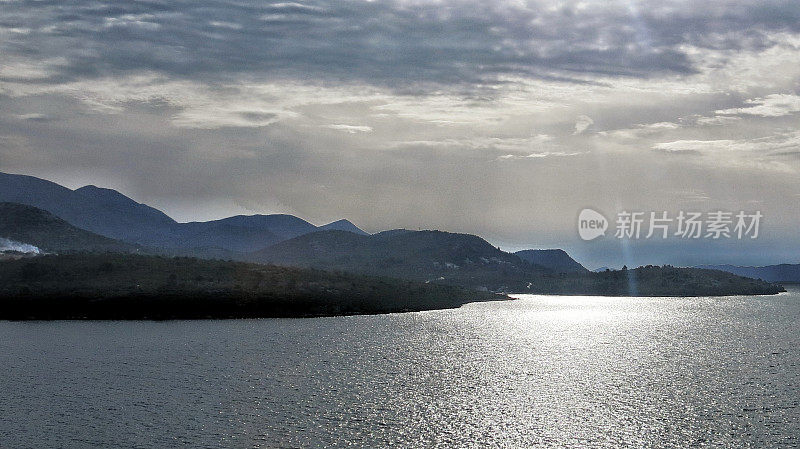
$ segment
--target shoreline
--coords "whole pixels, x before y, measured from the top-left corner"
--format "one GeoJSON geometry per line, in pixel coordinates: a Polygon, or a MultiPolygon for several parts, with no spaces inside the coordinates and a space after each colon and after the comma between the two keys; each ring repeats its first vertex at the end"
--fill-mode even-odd
{"type": "MultiPolygon", "coordinates": [[[[28,298],[0,299],[0,321],[16,322],[29,321],[162,321],[252,319],[295,319],[348,316],[377,315],[456,309],[471,303],[515,300],[510,295],[476,298],[440,304],[432,304],[426,307],[402,308],[390,308],[383,310],[350,310],[327,313],[308,312],[288,313],[286,311],[246,308],[219,310],[215,313],[187,309],[177,312],[173,308],[177,306],[184,306],[186,302],[195,302],[199,298],[158,297],[122,297],[98,299],[81,297],[65,298],[28,298]],[[145,308],[158,302],[162,310],[145,308]]],[[[239,304],[236,299],[228,298],[232,301],[216,305],[233,306],[239,304]]],[[[209,306],[200,299],[200,306],[209,306]]]]}

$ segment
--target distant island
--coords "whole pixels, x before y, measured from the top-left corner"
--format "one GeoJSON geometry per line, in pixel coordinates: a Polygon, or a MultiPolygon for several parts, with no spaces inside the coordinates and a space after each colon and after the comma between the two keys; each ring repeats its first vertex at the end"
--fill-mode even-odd
{"type": "Polygon", "coordinates": [[[288,215],[237,216],[208,222],[178,223],[158,210],[136,202],[115,191],[92,186],[72,190],[38,178],[0,173],[0,319],[138,319],[266,317],[294,317],[414,311],[457,307],[472,301],[507,299],[506,293],[631,296],[769,295],[784,291],[780,285],[720,270],[650,266],[612,271],[591,272],[560,249],[526,250],[515,253],[504,252],[478,236],[433,230],[415,231],[399,228],[370,235],[344,219],[318,227],[300,218],[288,215]]]}

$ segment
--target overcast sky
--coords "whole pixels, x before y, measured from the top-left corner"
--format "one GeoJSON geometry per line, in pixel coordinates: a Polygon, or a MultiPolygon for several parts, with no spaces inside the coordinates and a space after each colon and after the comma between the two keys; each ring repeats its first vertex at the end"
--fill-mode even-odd
{"type": "Polygon", "coordinates": [[[377,1],[133,1],[125,2],[0,0],[0,171],[40,176],[73,188],[90,183],[115,188],[182,221],[217,218],[238,213],[292,213],[319,224],[345,217],[368,231],[405,227],[476,233],[507,249],[564,247],[588,265],[632,263],[800,262],[800,2],[792,1],[377,1]],[[584,243],[577,236],[576,218],[584,206],[612,215],[622,210],[662,211],[761,210],[764,216],[758,242],[636,242],[623,248],[614,238],[584,243]]]}

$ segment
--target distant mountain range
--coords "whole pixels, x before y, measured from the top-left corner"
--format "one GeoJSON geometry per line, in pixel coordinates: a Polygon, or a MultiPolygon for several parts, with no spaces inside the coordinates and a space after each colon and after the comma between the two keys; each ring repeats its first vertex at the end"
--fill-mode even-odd
{"type": "Polygon", "coordinates": [[[800,283],[800,264],[780,264],[758,267],[748,267],[729,265],[703,265],[696,268],[712,269],[723,271],[746,277],[765,280],[769,282],[800,283]]]}
{"type": "MultiPolygon", "coordinates": [[[[16,203],[0,203],[0,236],[6,244],[0,253],[37,253],[113,252],[179,256],[192,256],[210,259],[231,259],[261,263],[338,271],[489,290],[522,290],[533,277],[556,273],[546,267],[529,263],[514,255],[502,251],[477,236],[436,231],[413,231],[398,229],[371,235],[339,230],[316,231],[293,237],[258,251],[246,253],[229,251],[216,247],[179,249],[171,248],[156,248],[123,242],[78,228],[42,209],[16,203]]],[[[283,237],[291,235],[305,222],[295,217],[284,216],[234,217],[216,222],[224,229],[241,229],[246,231],[271,227],[276,235],[283,237]]],[[[219,239],[219,235],[210,234],[202,237],[219,239]]]]}
{"type": "MultiPolygon", "coordinates": [[[[495,276],[541,270],[559,273],[586,271],[562,250],[528,250],[515,255],[501,251],[477,236],[429,231],[390,230],[371,236],[344,218],[322,226],[316,226],[301,218],[284,214],[238,216],[203,222],[179,223],[155,208],[139,203],[112,189],[88,186],[72,190],[50,181],[26,175],[0,173],[0,201],[27,205],[44,210],[76,228],[129,245],[138,246],[150,253],[243,260],[397,275],[426,280],[453,277],[456,269],[461,276],[473,276],[485,280],[486,273],[494,270],[495,276]],[[467,274],[480,268],[482,276],[467,274]]],[[[71,235],[60,225],[47,235],[71,235]]],[[[58,246],[61,250],[73,250],[82,245],[76,239],[74,245],[58,246]]]]}
{"type": "MultiPolygon", "coordinates": [[[[89,186],[73,190],[35,177],[0,173],[0,259],[36,258],[37,251],[63,253],[79,252],[104,253],[109,252],[224,259],[307,268],[309,275],[322,270],[401,279],[424,283],[445,284],[481,290],[536,293],[676,295],[750,293],[775,293],[780,288],[718,271],[653,267],[625,272],[592,273],[562,250],[525,250],[512,254],[501,250],[478,236],[437,231],[415,231],[396,229],[370,235],[344,219],[322,226],[316,226],[298,217],[283,214],[239,216],[204,222],[179,223],[157,209],[136,202],[115,190],[89,186]]],[[[767,277],[759,273],[736,273],[768,280],[790,280],[781,275],[767,277]]],[[[161,258],[139,259],[155,266],[161,258]]],[[[123,255],[121,260],[134,260],[133,256],[123,255]]]]}
{"type": "Polygon", "coordinates": [[[343,230],[364,235],[368,234],[345,219],[319,227],[295,216],[282,214],[268,215],[238,216],[206,222],[179,223],[157,209],[141,204],[114,190],[92,186],[72,190],[52,182],[31,176],[0,173],[0,202],[18,203],[36,207],[47,211],[77,227],[100,235],[134,244],[139,244],[162,249],[215,248],[228,251],[249,252],[264,248],[275,243],[307,233],[332,229],[343,230]]]}

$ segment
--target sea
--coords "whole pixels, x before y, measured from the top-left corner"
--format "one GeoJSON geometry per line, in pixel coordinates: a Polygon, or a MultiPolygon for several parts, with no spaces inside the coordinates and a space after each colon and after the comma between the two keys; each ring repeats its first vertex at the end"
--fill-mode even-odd
{"type": "Polygon", "coordinates": [[[318,448],[322,447],[397,448],[655,448],[720,447],[787,448],[800,446],[800,287],[788,285],[788,292],[773,296],[621,298],[605,297],[517,295],[513,300],[471,303],[456,309],[380,315],[317,318],[172,321],[106,321],[0,322],[0,448],[318,448]]]}

